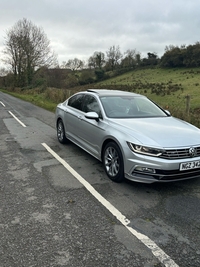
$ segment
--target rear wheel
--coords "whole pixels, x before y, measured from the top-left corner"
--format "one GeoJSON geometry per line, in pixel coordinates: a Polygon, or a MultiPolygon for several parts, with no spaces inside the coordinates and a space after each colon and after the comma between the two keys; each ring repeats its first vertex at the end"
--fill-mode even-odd
{"type": "Polygon", "coordinates": [[[119,147],[116,143],[112,142],[109,142],[105,147],[103,153],[103,164],[105,171],[107,175],[112,181],[117,182],[122,182],[124,179],[124,168],[123,157],[121,151],[119,147]]]}
{"type": "Polygon", "coordinates": [[[67,142],[67,139],[65,135],[65,130],[64,125],[61,119],[57,122],[57,137],[59,142],[63,144],[67,142]]]}

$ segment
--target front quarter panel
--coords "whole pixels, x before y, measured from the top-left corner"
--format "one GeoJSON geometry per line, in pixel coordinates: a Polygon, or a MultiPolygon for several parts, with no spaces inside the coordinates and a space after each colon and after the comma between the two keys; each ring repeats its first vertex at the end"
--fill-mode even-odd
{"type": "Polygon", "coordinates": [[[64,110],[67,108],[61,103],[57,105],[55,114],[56,124],[57,124],[58,119],[62,119],[63,121],[64,117],[64,110]]]}

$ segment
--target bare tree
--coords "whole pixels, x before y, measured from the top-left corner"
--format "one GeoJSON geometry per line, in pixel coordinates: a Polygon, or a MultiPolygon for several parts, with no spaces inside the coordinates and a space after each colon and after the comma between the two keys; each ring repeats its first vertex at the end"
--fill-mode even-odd
{"type": "Polygon", "coordinates": [[[105,62],[105,54],[101,52],[96,52],[98,51],[94,52],[93,56],[90,57],[88,61],[88,66],[90,67],[97,68],[101,69],[103,66],[105,62]]]}
{"type": "Polygon", "coordinates": [[[66,61],[62,61],[62,63],[59,67],[59,68],[63,69],[67,68],[66,67],[67,62],[66,61]]]}
{"type": "Polygon", "coordinates": [[[139,52],[137,52],[135,57],[136,61],[136,65],[139,66],[141,63],[141,53],[139,52]]]}
{"type": "Polygon", "coordinates": [[[65,63],[65,68],[68,68],[72,70],[73,71],[83,68],[84,64],[84,62],[77,58],[73,58],[75,59],[71,59],[67,61],[69,62],[65,63]]]}
{"type": "Polygon", "coordinates": [[[112,46],[112,48],[111,46],[107,52],[106,52],[108,60],[107,59],[107,64],[109,64],[112,70],[117,67],[120,63],[120,59],[121,60],[123,56],[121,52],[120,51],[120,47],[118,46],[112,46]]]}
{"type": "Polygon", "coordinates": [[[9,72],[8,70],[3,67],[1,67],[0,70],[0,78],[2,75],[2,77],[7,75],[9,72]]]}
{"type": "Polygon", "coordinates": [[[121,63],[122,67],[129,68],[134,67],[136,64],[136,51],[135,49],[133,50],[128,49],[124,54],[126,56],[123,58],[121,63]]]}
{"type": "Polygon", "coordinates": [[[90,68],[94,68],[94,70],[97,66],[96,61],[94,56],[90,56],[88,60],[88,67],[90,68]]]}
{"type": "Polygon", "coordinates": [[[57,59],[54,53],[50,47],[50,42],[47,37],[42,28],[38,27],[31,22],[24,18],[24,19],[18,21],[7,33],[4,52],[6,56],[5,63],[10,65],[15,77],[16,85],[21,86],[27,85],[31,84],[34,72],[38,68],[44,66],[48,67],[57,64],[57,59]]]}

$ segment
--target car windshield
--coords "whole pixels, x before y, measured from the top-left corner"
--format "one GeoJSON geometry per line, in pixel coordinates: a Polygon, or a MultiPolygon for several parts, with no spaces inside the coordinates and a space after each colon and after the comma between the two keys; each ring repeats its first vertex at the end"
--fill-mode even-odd
{"type": "Polygon", "coordinates": [[[112,118],[137,118],[156,117],[167,117],[168,115],[160,108],[146,97],[134,96],[104,96],[100,98],[100,99],[104,108],[107,117],[112,118]]]}

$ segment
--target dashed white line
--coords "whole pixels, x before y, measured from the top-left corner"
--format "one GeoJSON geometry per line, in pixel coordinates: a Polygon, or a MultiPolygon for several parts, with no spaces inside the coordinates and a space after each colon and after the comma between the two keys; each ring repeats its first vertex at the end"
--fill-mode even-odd
{"type": "Polygon", "coordinates": [[[0,103],[4,108],[5,106],[5,104],[4,103],[0,101],[0,103]]]}
{"type": "Polygon", "coordinates": [[[166,267],[179,267],[165,252],[156,245],[156,243],[149,238],[143,234],[140,233],[128,225],[130,222],[127,218],[108,201],[101,195],[82,177],[64,160],[56,153],[45,143],[41,143],[51,155],[55,158],[73,175],[90,193],[107,209],[129,230],[131,234],[132,234],[139,240],[147,247],[151,250],[154,256],[166,267]]]}
{"type": "Polygon", "coordinates": [[[26,125],[22,122],[10,111],[8,111],[13,117],[14,118],[24,127],[26,127],[26,125]]]}

